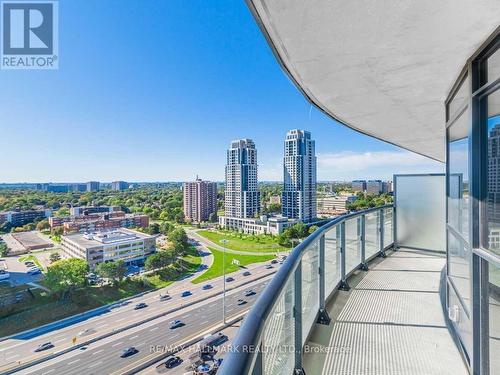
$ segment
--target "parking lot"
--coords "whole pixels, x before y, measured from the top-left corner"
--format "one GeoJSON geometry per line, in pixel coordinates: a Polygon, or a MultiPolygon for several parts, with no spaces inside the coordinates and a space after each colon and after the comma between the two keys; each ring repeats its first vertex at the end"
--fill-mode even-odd
{"type": "Polygon", "coordinates": [[[43,278],[43,275],[40,274],[36,275],[31,275],[27,273],[29,268],[22,263],[18,261],[19,257],[8,257],[0,259],[0,267],[6,270],[10,274],[10,278],[4,282],[10,282],[11,285],[15,286],[24,284],[32,282],[37,282],[43,278]]]}

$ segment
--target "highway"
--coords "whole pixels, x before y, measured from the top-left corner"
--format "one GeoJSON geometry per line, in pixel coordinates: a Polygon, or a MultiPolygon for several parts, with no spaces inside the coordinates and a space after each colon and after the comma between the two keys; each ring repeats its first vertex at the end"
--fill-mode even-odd
{"type": "MultiPolygon", "coordinates": [[[[126,370],[131,369],[139,362],[152,355],[152,349],[158,346],[176,347],[191,338],[210,333],[222,321],[222,299],[220,295],[203,303],[152,321],[140,326],[112,336],[90,345],[84,350],[76,350],[27,369],[16,372],[16,374],[75,374],[98,375],[119,374],[126,370]],[[120,358],[121,351],[128,346],[134,346],[139,352],[127,358],[120,358]],[[178,318],[186,325],[173,330],[169,328],[169,322],[178,318]]],[[[248,285],[229,292],[226,299],[227,313],[228,317],[234,317],[248,310],[258,297],[272,276],[268,276],[264,279],[255,281],[248,285]],[[242,293],[249,289],[254,290],[257,294],[246,298],[242,293]],[[243,299],[248,302],[243,305],[238,305],[238,299],[243,299]]]]}
{"type": "MultiPolygon", "coordinates": [[[[134,298],[124,305],[117,305],[103,314],[29,339],[10,339],[0,342],[0,371],[15,365],[20,361],[24,363],[73,346],[72,339],[76,336],[76,344],[107,334],[111,332],[168,312],[173,309],[182,308],[178,314],[191,307],[184,306],[192,302],[203,299],[222,291],[223,279],[220,277],[209,282],[213,289],[205,290],[201,289],[205,283],[194,285],[188,280],[181,281],[176,286],[167,288],[173,299],[166,301],[160,301],[158,291],[134,298]],[[55,344],[54,348],[38,353],[33,352],[39,345],[49,341],[55,344]],[[135,305],[141,302],[149,304],[147,308],[139,310],[134,310],[135,305]],[[192,296],[182,298],[180,294],[185,290],[192,291],[192,296]]],[[[248,266],[248,267],[230,275],[236,280],[225,284],[227,288],[233,288],[260,277],[272,274],[278,268],[266,269],[266,264],[261,263],[248,266]],[[242,273],[247,270],[251,271],[251,276],[243,276],[242,273]]],[[[211,309],[220,313],[222,306],[215,306],[211,309]]],[[[167,289],[160,292],[166,293],[167,289]]],[[[208,317],[210,321],[213,317],[208,317]]],[[[114,339],[115,334],[110,339],[114,339]]]]}

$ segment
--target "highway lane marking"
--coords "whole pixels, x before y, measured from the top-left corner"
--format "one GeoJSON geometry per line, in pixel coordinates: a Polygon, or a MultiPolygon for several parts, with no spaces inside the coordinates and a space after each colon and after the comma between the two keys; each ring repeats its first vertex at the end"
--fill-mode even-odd
{"type": "Polygon", "coordinates": [[[142,343],[136,345],[136,347],[142,346],[142,345],[146,344],[146,342],[142,342],[142,343]]]}
{"type": "Polygon", "coordinates": [[[155,327],[151,329],[150,328],[150,332],[154,331],[158,329],[159,329],[159,327],[155,327]]]}
{"type": "Polygon", "coordinates": [[[88,366],[90,368],[95,367],[103,363],[101,362],[103,361],[98,361],[100,362],[97,362],[88,366]]]}
{"type": "Polygon", "coordinates": [[[51,373],[55,371],[55,369],[50,369],[52,370],[49,370],[45,372],[42,373],[42,375],[45,375],[51,373]]]}
{"type": "Polygon", "coordinates": [[[192,315],[190,313],[183,316],[184,317],[186,318],[192,315]]]}
{"type": "Polygon", "coordinates": [[[108,323],[104,323],[104,324],[97,325],[96,328],[98,328],[105,327],[109,325],[108,323]]]}
{"type": "Polygon", "coordinates": [[[170,337],[171,339],[175,338],[179,336],[179,334],[175,334],[177,335],[174,335],[170,337]]]}
{"type": "Polygon", "coordinates": [[[204,321],[200,323],[201,325],[205,324],[209,322],[209,320],[205,320],[207,321],[204,321]]]}
{"type": "Polygon", "coordinates": [[[58,343],[61,342],[66,341],[66,338],[64,338],[54,341],[54,343],[58,343]]]}
{"type": "Polygon", "coordinates": [[[9,360],[15,358],[20,357],[20,354],[16,354],[11,356],[5,357],[5,360],[9,360]]]}
{"type": "Polygon", "coordinates": [[[77,359],[71,362],[67,362],[69,363],[66,365],[71,365],[80,361],[80,359],[77,359]]]}
{"type": "Polygon", "coordinates": [[[138,335],[136,335],[128,339],[131,340],[132,340],[140,336],[138,335]]]}
{"type": "Polygon", "coordinates": [[[114,347],[122,344],[123,343],[121,340],[120,342],[113,344],[112,347],[114,347]]]}
{"type": "Polygon", "coordinates": [[[124,320],[127,318],[122,318],[117,320],[114,322],[119,322],[124,320]]]}
{"type": "Polygon", "coordinates": [[[91,354],[94,355],[104,351],[104,349],[102,349],[97,351],[96,351],[91,354]]]}

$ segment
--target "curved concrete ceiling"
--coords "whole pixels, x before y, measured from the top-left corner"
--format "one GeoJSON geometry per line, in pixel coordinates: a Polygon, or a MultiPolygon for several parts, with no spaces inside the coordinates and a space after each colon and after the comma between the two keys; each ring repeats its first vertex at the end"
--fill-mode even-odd
{"type": "Polygon", "coordinates": [[[445,100],[466,62],[499,25],[500,15],[500,0],[246,0],[282,67],[308,99],[331,117],[360,132],[441,161],[445,160],[445,100]]]}

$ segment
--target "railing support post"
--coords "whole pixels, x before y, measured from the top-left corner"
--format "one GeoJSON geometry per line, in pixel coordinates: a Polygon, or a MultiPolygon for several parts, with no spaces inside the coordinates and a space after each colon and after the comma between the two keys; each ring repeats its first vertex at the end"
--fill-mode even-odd
{"type": "Polygon", "coordinates": [[[295,338],[294,347],[295,358],[294,375],[305,375],[302,365],[302,350],[303,352],[302,343],[302,260],[298,265],[295,271],[294,278],[295,299],[294,304],[295,332],[295,338]]]}
{"type": "Polygon", "coordinates": [[[392,223],[393,241],[393,250],[396,251],[399,249],[397,242],[397,235],[396,216],[396,205],[394,205],[392,209],[392,223]]]}
{"type": "Polygon", "coordinates": [[[323,233],[319,240],[319,276],[320,280],[319,299],[320,299],[319,304],[320,307],[317,322],[319,324],[326,325],[330,325],[331,319],[328,314],[325,308],[325,294],[326,296],[325,289],[325,262],[326,264],[325,255],[325,237],[323,233]]]}
{"type": "Polygon", "coordinates": [[[262,342],[261,342],[257,350],[255,362],[251,375],[260,375],[264,374],[263,361],[263,351],[262,342]]]}
{"type": "Polygon", "coordinates": [[[366,216],[362,215],[360,219],[360,233],[361,255],[361,259],[360,270],[364,271],[368,271],[368,265],[366,261],[366,244],[365,240],[366,228],[366,216]]]}
{"type": "Polygon", "coordinates": [[[340,248],[341,260],[341,282],[339,288],[339,290],[346,291],[350,290],[350,288],[347,282],[346,277],[346,250],[345,229],[345,221],[341,223],[339,227],[341,232],[341,244],[340,248]]]}
{"type": "Polygon", "coordinates": [[[380,212],[379,233],[380,231],[380,249],[379,256],[383,258],[386,258],[386,255],[384,249],[384,211],[382,208],[380,211],[380,212]]]}

